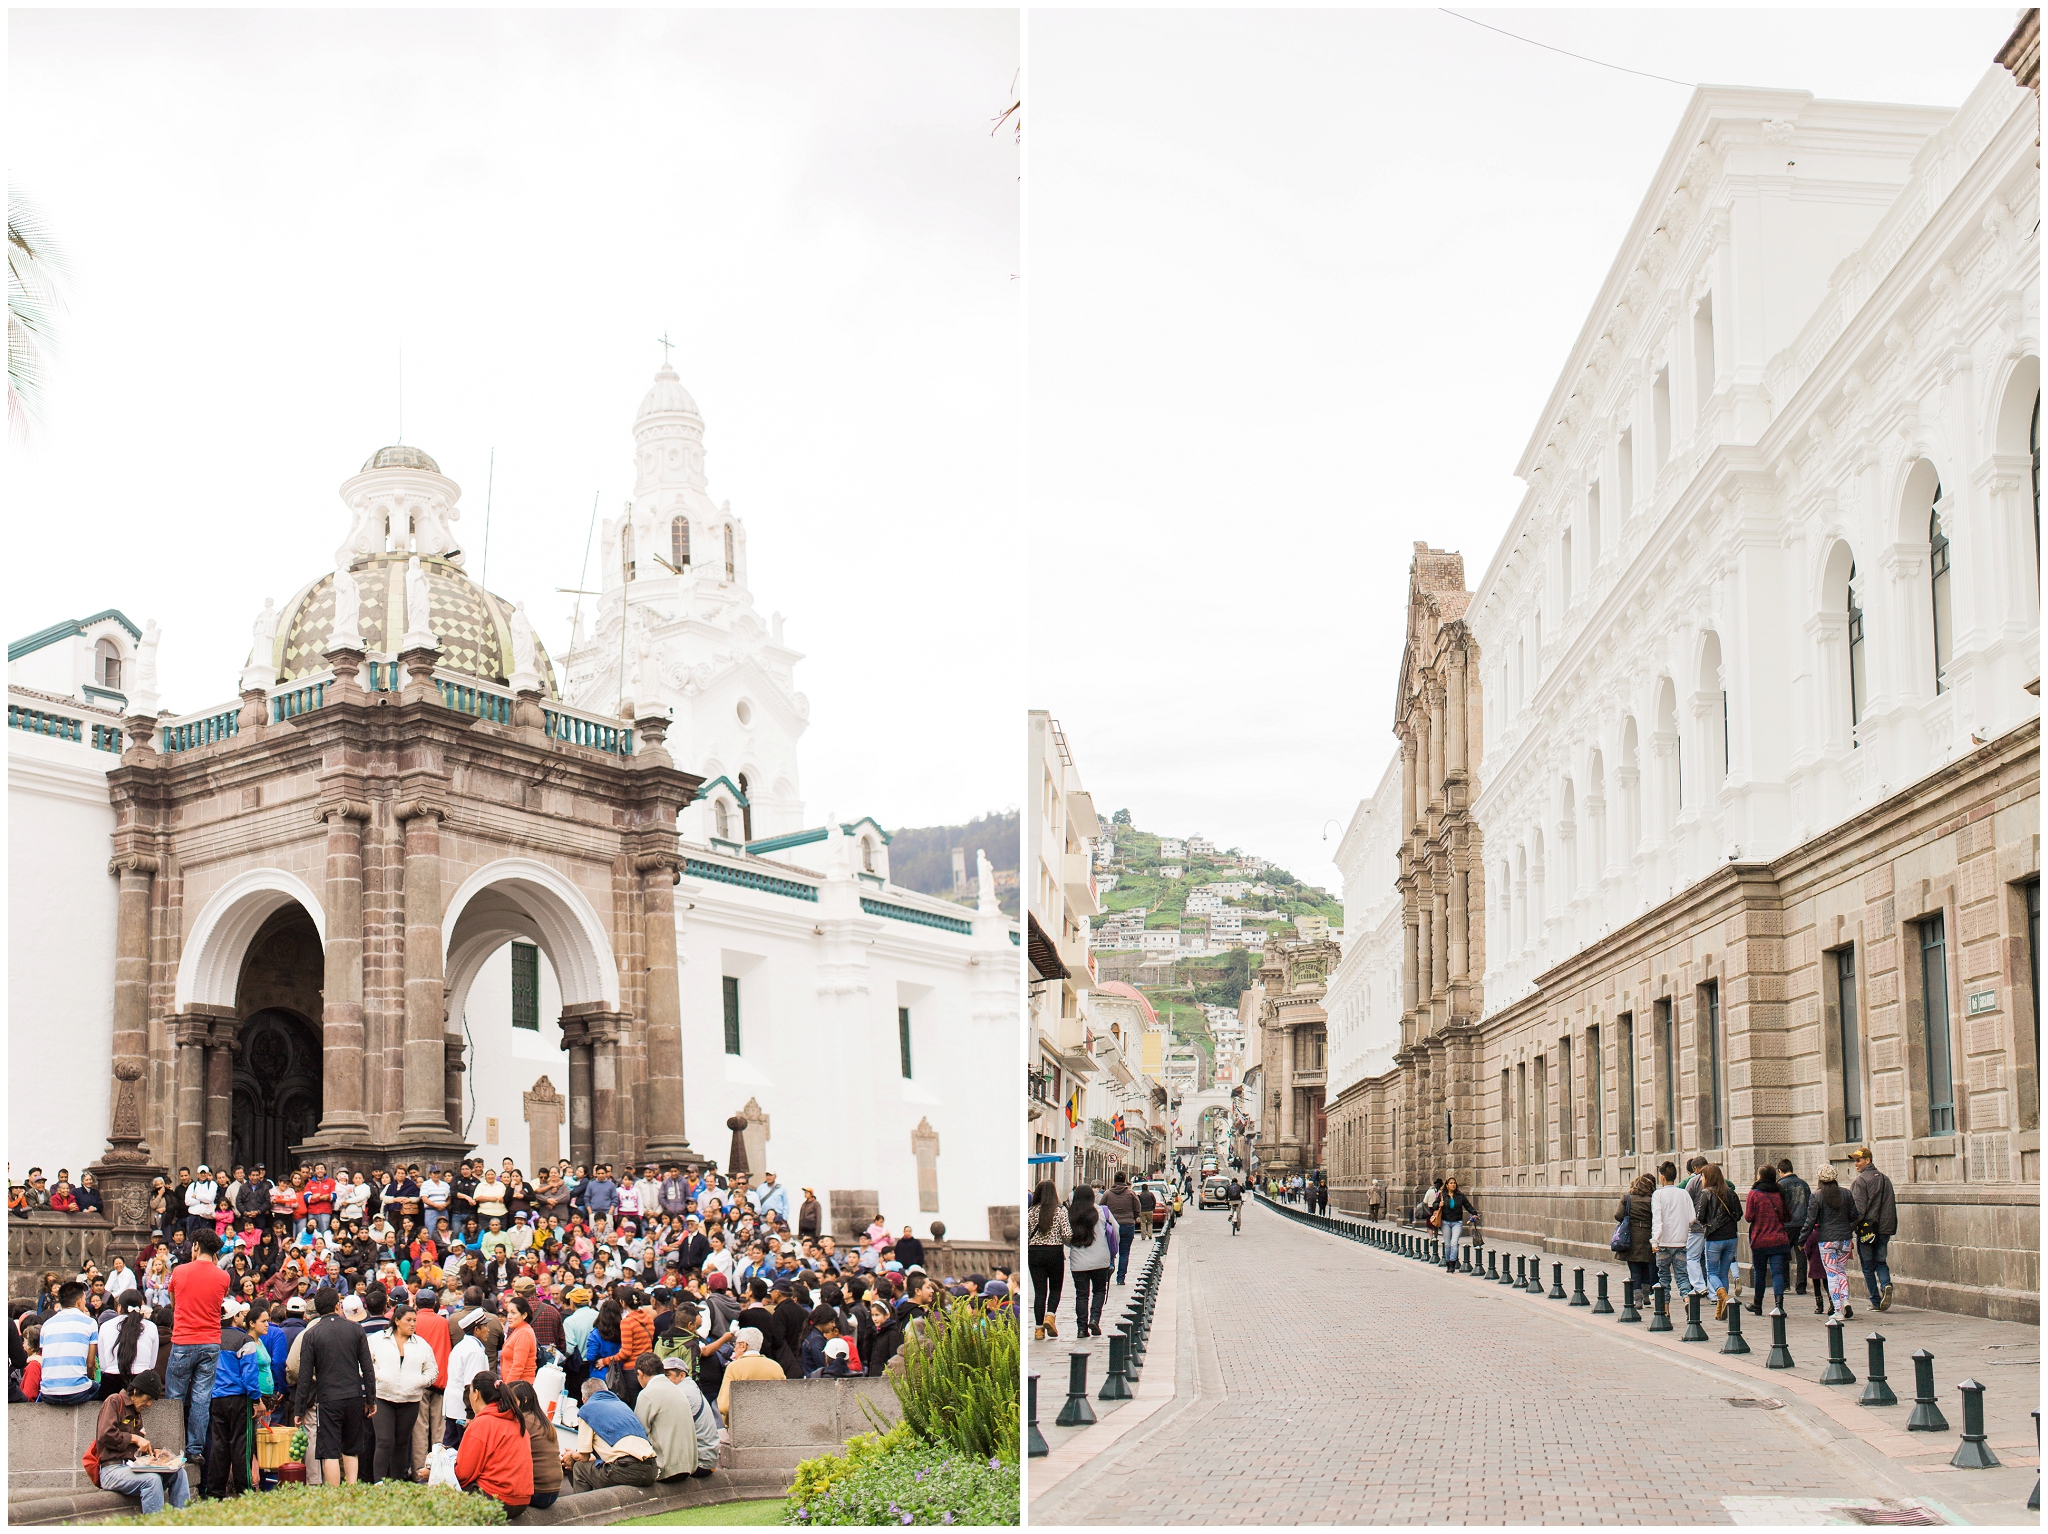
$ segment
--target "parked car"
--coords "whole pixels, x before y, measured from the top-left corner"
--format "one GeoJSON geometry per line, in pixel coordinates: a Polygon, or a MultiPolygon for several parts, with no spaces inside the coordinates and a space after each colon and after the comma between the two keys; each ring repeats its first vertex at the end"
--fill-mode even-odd
{"type": "Polygon", "coordinates": [[[1199,1207],[1204,1209],[1212,1207],[1222,1208],[1227,1206],[1229,1178],[1224,1176],[1206,1176],[1200,1186],[1199,1207]]]}

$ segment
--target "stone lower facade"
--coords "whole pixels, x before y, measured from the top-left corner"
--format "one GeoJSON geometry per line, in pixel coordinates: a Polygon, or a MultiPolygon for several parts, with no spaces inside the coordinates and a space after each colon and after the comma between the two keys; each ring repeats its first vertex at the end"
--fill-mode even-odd
{"type": "Polygon", "coordinates": [[[1808,1182],[1825,1161],[1847,1182],[1851,1148],[1866,1142],[1898,1191],[1899,1231],[1889,1250],[1895,1285],[1906,1304],[2034,1323],[2039,1321],[2038,720],[2013,730],[1768,864],[1732,863],[1538,977],[1535,989],[1475,1024],[1455,1025],[1402,1052],[1394,1071],[1350,1085],[1331,1111],[1333,1141],[1355,1148],[1332,1179],[1332,1204],[1359,1213],[1369,1178],[1384,1178],[1391,1210],[1410,1209],[1435,1177],[1457,1172],[1473,1191],[1489,1232],[1580,1258],[1604,1256],[1620,1192],[1638,1172],[1705,1153],[1746,1190],[1761,1164],[1788,1156],[1808,1182]]]}

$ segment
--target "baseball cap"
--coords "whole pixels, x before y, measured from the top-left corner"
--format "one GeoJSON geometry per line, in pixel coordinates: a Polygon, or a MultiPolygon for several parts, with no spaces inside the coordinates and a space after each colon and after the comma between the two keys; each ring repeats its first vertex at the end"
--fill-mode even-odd
{"type": "Polygon", "coordinates": [[[222,1313],[224,1318],[231,1318],[249,1308],[247,1302],[231,1295],[224,1298],[222,1302],[222,1313]]]}
{"type": "Polygon", "coordinates": [[[826,1356],[834,1358],[847,1358],[850,1351],[846,1340],[841,1338],[833,1338],[826,1342],[824,1350],[826,1356]]]}
{"type": "Polygon", "coordinates": [[[285,1307],[288,1313],[294,1313],[303,1314],[305,1307],[305,1301],[302,1296],[294,1295],[287,1300],[285,1307]]]}
{"type": "Polygon", "coordinates": [[[1008,1297],[1010,1291],[1008,1285],[1000,1281],[992,1280],[983,1285],[981,1293],[985,1297],[1008,1297]]]}
{"type": "Polygon", "coordinates": [[[210,1172],[210,1167],[205,1164],[200,1164],[196,1170],[201,1173],[206,1173],[210,1172]]]}
{"type": "Polygon", "coordinates": [[[352,1320],[358,1320],[366,1316],[367,1311],[363,1301],[358,1295],[350,1294],[343,1300],[341,1308],[345,1317],[352,1320]]]}
{"type": "Polygon", "coordinates": [[[687,1359],[680,1355],[674,1355],[665,1359],[664,1364],[665,1371],[672,1374],[679,1373],[686,1373],[688,1365],[687,1359]]]}

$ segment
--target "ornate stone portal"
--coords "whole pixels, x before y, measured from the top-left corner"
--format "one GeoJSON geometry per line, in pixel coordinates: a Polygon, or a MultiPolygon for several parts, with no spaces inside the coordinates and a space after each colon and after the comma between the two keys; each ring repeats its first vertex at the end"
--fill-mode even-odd
{"type": "MultiPolygon", "coordinates": [[[[366,586],[357,625],[371,649],[328,648],[333,578],[325,575],[285,609],[268,654],[251,655],[241,703],[170,724],[137,710],[120,767],[109,774],[119,888],[110,1146],[95,1168],[119,1231],[142,1227],[150,1176],[247,1150],[333,1164],[454,1161],[466,1153],[461,1034],[449,1030],[483,961],[514,937],[540,946],[561,982],[571,1141],[582,1159],[702,1163],[685,1140],[673,887],[682,867],[675,822],[702,780],[676,768],[663,748],[667,720],[606,719],[561,705],[548,681],[514,702],[509,604],[467,581],[457,551],[419,548],[397,515],[363,533],[354,579],[366,586]],[[413,613],[392,590],[415,554],[426,554],[425,613],[413,613]]],[[[359,498],[419,482],[457,493],[416,449],[387,466],[385,450],[351,484],[359,498]]]]}
{"type": "Polygon", "coordinates": [[[560,1133],[567,1111],[567,1102],[560,1095],[548,1076],[543,1074],[523,1096],[524,1115],[529,1127],[531,1160],[527,1163],[537,1175],[541,1169],[553,1165],[559,1159],[560,1133]]]}

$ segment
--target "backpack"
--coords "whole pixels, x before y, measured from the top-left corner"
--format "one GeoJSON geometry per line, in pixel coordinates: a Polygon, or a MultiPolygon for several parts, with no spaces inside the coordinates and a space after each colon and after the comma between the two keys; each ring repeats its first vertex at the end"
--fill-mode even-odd
{"type": "Polygon", "coordinates": [[[1610,1250],[1618,1255],[1625,1255],[1632,1247],[1632,1218],[1626,1210],[1616,1225],[1610,1238],[1610,1250]]]}

